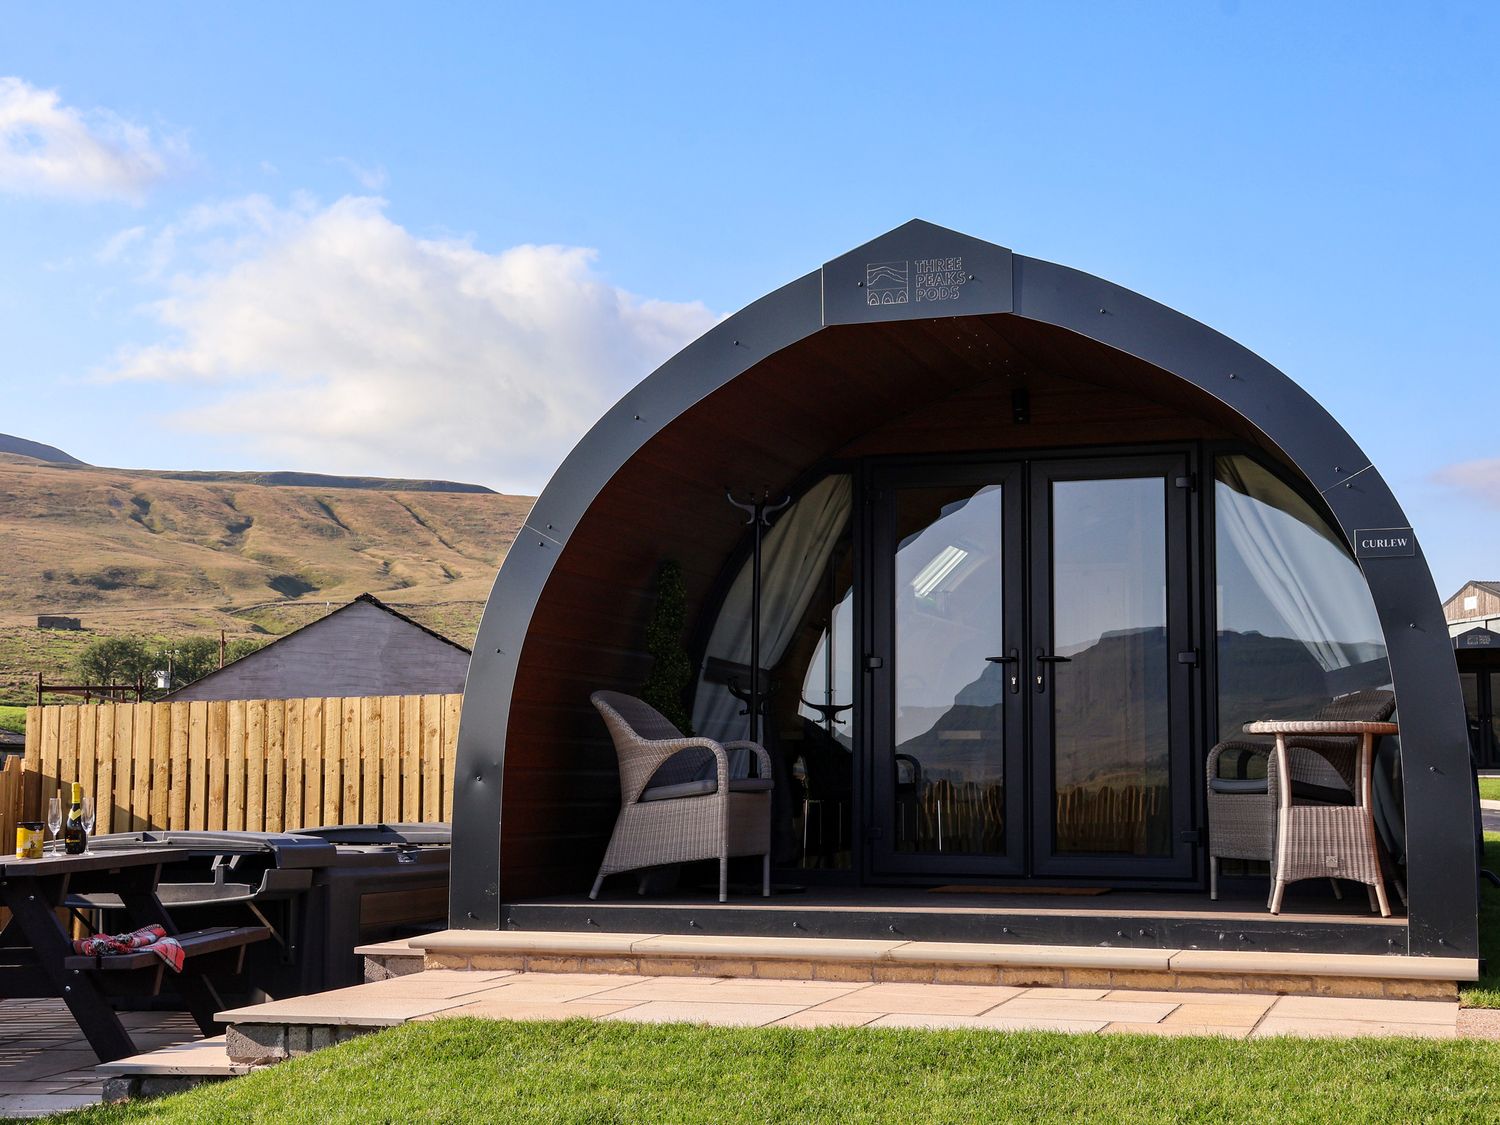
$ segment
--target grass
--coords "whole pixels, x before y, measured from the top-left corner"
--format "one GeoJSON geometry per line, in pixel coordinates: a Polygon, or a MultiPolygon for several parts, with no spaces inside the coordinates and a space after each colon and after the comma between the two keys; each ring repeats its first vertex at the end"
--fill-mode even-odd
{"type": "Polygon", "coordinates": [[[1467,1121],[1491,1119],[1500,1096],[1500,1043],[1406,1039],[1304,1041],[1071,1035],[1043,1032],[739,1029],[569,1021],[528,1023],[455,1019],[403,1025],[235,1080],[159,1100],[88,1109],[52,1119],[75,1123],[340,1122],[741,1122],[1204,1121],[1467,1121]]]}
{"type": "Polygon", "coordinates": [[[5,731],[17,733],[24,733],[26,708],[22,706],[0,705],[0,731],[5,731]]]}
{"type": "MultiPolygon", "coordinates": [[[[1471,985],[1460,989],[1461,1002],[1467,1007],[1484,1008],[1500,1008],[1500,890],[1483,881],[1481,886],[1479,918],[1480,958],[1484,971],[1479,979],[1471,985]]],[[[1481,866],[1500,873],[1500,833],[1485,833],[1481,866]]]]}
{"type": "Polygon", "coordinates": [[[1480,795],[1482,800],[1500,800],[1500,777],[1481,777],[1478,782],[1480,795]]]}

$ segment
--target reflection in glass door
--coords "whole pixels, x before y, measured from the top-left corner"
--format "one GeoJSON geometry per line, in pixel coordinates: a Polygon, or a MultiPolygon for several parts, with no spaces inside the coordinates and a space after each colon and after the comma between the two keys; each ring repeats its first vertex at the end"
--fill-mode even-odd
{"type": "Polygon", "coordinates": [[[874,675],[881,747],[874,769],[884,866],[893,870],[1018,872],[1024,859],[1019,785],[1015,776],[1022,697],[1019,621],[1020,548],[1018,470],[996,467],[960,478],[907,480],[885,491],[883,548],[879,552],[885,613],[877,613],[876,632],[887,636],[880,648],[890,654],[874,675]]]}
{"type": "Polygon", "coordinates": [[[1185,822],[1187,732],[1184,713],[1190,660],[1185,533],[1185,468],[1175,459],[1141,458],[1113,463],[1052,463],[1035,466],[1032,481],[1031,759],[1037,835],[1035,869],[1063,874],[1186,874],[1190,856],[1174,827],[1185,822]]]}
{"type": "Polygon", "coordinates": [[[1191,812],[1188,699],[1192,661],[1187,523],[1189,475],[1182,455],[891,470],[874,478],[868,671],[873,857],[880,873],[1170,879],[1191,876],[1192,845],[1183,837],[1191,812]]]}

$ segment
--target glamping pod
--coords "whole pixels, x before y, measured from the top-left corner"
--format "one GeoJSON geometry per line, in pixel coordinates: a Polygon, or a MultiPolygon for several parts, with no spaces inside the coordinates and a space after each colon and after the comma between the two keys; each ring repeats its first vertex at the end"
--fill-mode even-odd
{"type": "Polygon", "coordinates": [[[1476,956],[1476,821],[1467,733],[1452,644],[1421,549],[1388,486],[1348,434],[1301,388],[1251,351],[1187,317],[1101,279],[915,220],[767,295],[692,343],[627,394],[580,442],[545,489],[503,564],[484,615],[467,679],[455,777],[451,925],[459,929],[529,928],[876,936],[896,932],[935,939],[1144,945],[1476,956]],[[719,906],[711,866],[652,876],[645,895],[622,873],[588,899],[621,808],[620,768],[592,692],[640,693],[653,665],[646,643],[665,563],[684,579],[684,651],[693,671],[679,702],[696,733],[723,743],[756,735],[772,761],[768,815],[773,896],[762,898],[759,858],[731,860],[729,904],[719,906]],[[1321,718],[1395,723],[1334,738],[1362,750],[1305,779],[1292,752],[1291,820],[1281,819],[1276,752],[1242,732],[1248,722],[1321,718]],[[1267,851],[1285,845],[1280,871],[1296,879],[1276,915],[1267,910],[1267,851]],[[759,500],[768,512],[756,529],[742,506],[759,500]],[[1377,882],[1391,914],[1373,911],[1377,882]]]}

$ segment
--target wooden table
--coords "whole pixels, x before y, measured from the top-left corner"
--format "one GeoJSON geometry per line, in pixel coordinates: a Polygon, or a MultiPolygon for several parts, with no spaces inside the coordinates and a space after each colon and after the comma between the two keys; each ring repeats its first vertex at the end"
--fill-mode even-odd
{"type": "MultiPolygon", "coordinates": [[[[0,856],[0,904],[11,910],[11,919],[0,933],[0,1000],[61,996],[101,1061],[111,1061],[138,1053],[102,989],[99,973],[65,964],[74,955],[70,934],[58,911],[69,893],[103,890],[117,895],[133,929],[157,923],[169,934],[178,933],[156,892],[162,865],[189,857],[189,848],[152,847],[92,852],[76,856],[53,854],[31,860],[0,856]]],[[[220,1005],[207,979],[198,972],[175,974],[171,982],[206,1036],[218,1033],[213,1015],[220,1005]]]]}
{"type": "Polygon", "coordinates": [[[1366,883],[1372,904],[1385,918],[1391,915],[1381,868],[1374,818],[1372,785],[1374,740],[1379,736],[1400,733],[1396,723],[1328,720],[1254,721],[1243,726],[1245,734],[1274,735],[1277,772],[1279,780],[1278,829],[1270,913],[1280,913],[1285,884],[1305,878],[1341,878],[1366,883]],[[1286,740],[1291,735],[1328,737],[1359,736],[1355,805],[1294,805],[1286,740]]]}

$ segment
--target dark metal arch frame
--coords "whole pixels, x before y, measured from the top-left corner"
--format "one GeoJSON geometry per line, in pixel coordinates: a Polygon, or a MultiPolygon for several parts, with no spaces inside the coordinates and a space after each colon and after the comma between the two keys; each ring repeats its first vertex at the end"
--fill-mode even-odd
{"type": "MultiPolygon", "coordinates": [[[[650,439],[690,407],[770,356],[834,323],[919,318],[919,305],[865,313],[849,263],[897,257],[909,245],[957,244],[978,266],[981,313],[1005,312],[1076,334],[1151,364],[1219,400],[1278,448],[1318,492],[1351,543],[1358,529],[1407,527],[1404,512],[1377,470],[1335,419],[1293,380],[1240,344],[1170,308],[1099,278],[915,221],[761,298],[690,344],[629,392],[581,439],[539,497],[496,579],[479,628],[466,687],[456,762],[450,924],[458,928],[499,928],[500,831],[506,732],[511,699],[528,624],[553,567],[589,506],[615,473],[650,439]]],[[[1407,838],[1409,921],[1405,954],[1477,956],[1476,854],[1471,822],[1473,798],[1467,732],[1453,651],[1435,586],[1418,544],[1413,555],[1359,560],[1382,624],[1400,710],[1407,838]]]]}

